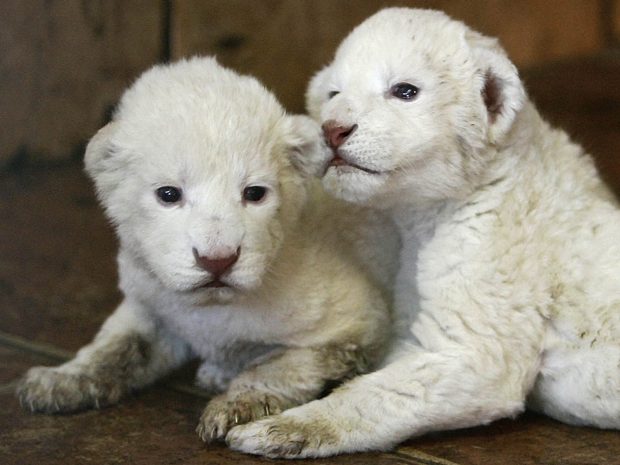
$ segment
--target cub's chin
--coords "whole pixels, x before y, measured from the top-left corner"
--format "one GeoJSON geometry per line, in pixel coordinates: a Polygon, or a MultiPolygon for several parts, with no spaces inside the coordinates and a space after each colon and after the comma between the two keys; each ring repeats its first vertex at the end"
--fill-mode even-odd
{"type": "Polygon", "coordinates": [[[231,303],[242,291],[233,287],[227,286],[220,286],[218,287],[200,287],[192,291],[191,292],[191,297],[195,303],[205,304],[220,303],[231,303]]]}
{"type": "Polygon", "coordinates": [[[388,175],[384,173],[369,172],[350,165],[335,165],[327,168],[322,180],[323,185],[327,192],[336,197],[349,202],[360,204],[368,204],[383,191],[388,175]]]}
{"type": "Polygon", "coordinates": [[[191,289],[185,292],[185,294],[192,296],[195,302],[206,303],[228,303],[259,290],[263,285],[262,275],[258,274],[247,275],[244,273],[240,275],[232,272],[232,275],[224,277],[219,280],[196,285],[191,289]]]}

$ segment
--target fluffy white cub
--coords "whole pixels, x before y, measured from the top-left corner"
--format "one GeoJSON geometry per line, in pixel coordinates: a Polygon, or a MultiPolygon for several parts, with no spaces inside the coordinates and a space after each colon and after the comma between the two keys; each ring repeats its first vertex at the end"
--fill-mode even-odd
{"type": "Polygon", "coordinates": [[[318,125],[306,116],[288,116],[275,98],[254,79],[236,74],[208,58],[196,58],[147,70],[123,96],[112,122],[95,134],[86,151],[86,168],[95,183],[99,197],[118,233],[120,248],[118,258],[122,303],[103,325],[93,342],[80,350],[74,359],[56,368],[36,367],[28,372],[18,390],[22,403],[34,411],[50,413],[71,411],[116,403],[125,393],[148,385],[194,356],[205,360],[197,375],[202,386],[223,392],[209,401],[197,430],[204,441],[223,438],[232,426],[264,417],[316,398],[329,384],[368,370],[382,354],[390,320],[383,293],[393,274],[394,257],[387,248],[377,257],[371,244],[382,239],[397,253],[396,232],[381,215],[326,199],[315,176],[316,160],[324,156],[318,125]]]}
{"type": "Polygon", "coordinates": [[[411,436],[431,431],[473,426],[520,413],[526,404],[568,424],[620,428],[620,215],[618,205],[600,179],[589,156],[563,132],[547,125],[528,98],[515,68],[497,42],[436,11],[398,8],[383,10],[359,25],[338,48],[334,61],[314,77],[307,92],[309,113],[321,124],[333,154],[325,169],[324,184],[336,197],[382,209],[396,221],[403,242],[395,295],[398,342],[384,369],[353,380],[329,396],[271,418],[233,429],[227,439],[235,449],[272,456],[303,457],[390,447],[411,436]]]}

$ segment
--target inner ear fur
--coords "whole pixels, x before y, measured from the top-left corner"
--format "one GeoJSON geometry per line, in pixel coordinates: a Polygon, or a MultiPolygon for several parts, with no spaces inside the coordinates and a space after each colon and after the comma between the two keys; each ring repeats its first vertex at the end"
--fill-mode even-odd
{"type": "Polygon", "coordinates": [[[498,116],[500,116],[502,111],[503,102],[502,85],[498,77],[489,71],[486,72],[484,79],[484,86],[482,90],[482,94],[483,100],[487,109],[488,116],[490,124],[494,124],[498,116]]]}
{"type": "Polygon", "coordinates": [[[526,98],[524,89],[516,67],[508,58],[496,39],[492,39],[472,31],[468,36],[468,41],[472,48],[478,66],[483,77],[483,82],[481,90],[481,98],[486,108],[489,126],[488,134],[490,143],[498,143],[510,129],[518,113],[523,107],[526,98]]]}

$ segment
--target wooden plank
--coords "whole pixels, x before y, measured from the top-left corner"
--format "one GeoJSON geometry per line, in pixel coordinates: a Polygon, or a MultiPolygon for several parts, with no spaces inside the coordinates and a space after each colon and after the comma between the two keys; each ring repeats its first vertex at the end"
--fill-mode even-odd
{"type": "MultiPolygon", "coordinates": [[[[382,7],[395,3],[372,0],[314,0],[310,1],[288,0],[172,0],[172,56],[176,58],[197,54],[216,54],[220,62],[239,71],[255,75],[274,91],[289,109],[298,112],[303,111],[305,86],[311,75],[330,60],[338,44],[355,25],[382,7]]],[[[517,2],[510,0],[410,0],[397,3],[401,5],[438,8],[488,34],[499,37],[514,61],[522,67],[566,57],[596,52],[603,47],[601,3],[594,0],[521,0],[517,2]]]]}
{"type": "Polygon", "coordinates": [[[441,0],[442,5],[448,13],[462,20],[486,34],[498,37],[514,62],[522,68],[560,59],[595,53],[604,47],[604,38],[601,2],[594,0],[521,0],[517,1],[503,0],[476,0],[472,1],[462,0],[441,0]]]}
{"type": "Polygon", "coordinates": [[[3,0],[0,4],[0,16],[2,23],[0,30],[0,150],[0,167],[21,154],[27,153],[39,159],[55,160],[67,158],[103,124],[106,112],[114,105],[123,89],[143,70],[160,59],[162,53],[163,1],[141,0],[82,1],[76,0],[3,0]]]}
{"type": "MultiPolygon", "coordinates": [[[[139,73],[164,55],[165,11],[164,1],[134,0],[89,1],[4,0],[0,5],[3,26],[0,30],[0,109],[0,167],[21,153],[44,159],[66,159],[99,127],[122,91],[139,73]]],[[[173,11],[171,29],[173,58],[200,53],[217,54],[221,62],[243,72],[254,74],[274,90],[289,109],[303,112],[305,86],[311,75],[330,59],[337,45],[351,28],[382,6],[391,3],[368,0],[260,0],[171,0],[173,11]]],[[[525,66],[563,57],[596,52],[602,45],[600,2],[593,0],[519,0],[409,0],[401,3],[406,5],[441,8],[488,34],[498,35],[517,64],[525,66]]],[[[620,29],[620,14],[616,5],[614,20],[616,35],[620,29]]]]}
{"type": "Polygon", "coordinates": [[[611,17],[612,24],[612,28],[613,40],[616,46],[620,45],[620,0],[612,0],[612,19],[611,17]]]}

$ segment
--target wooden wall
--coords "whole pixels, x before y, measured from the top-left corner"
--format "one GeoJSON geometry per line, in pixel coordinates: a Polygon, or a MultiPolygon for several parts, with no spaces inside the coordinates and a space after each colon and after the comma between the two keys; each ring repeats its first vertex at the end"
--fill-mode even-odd
{"type": "Polygon", "coordinates": [[[620,0],[419,0],[397,1],[360,0],[1,0],[0,15],[3,25],[0,29],[0,168],[18,165],[27,161],[60,160],[81,156],[83,144],[104,122],[124,88],[141,72],[154,63],[196,54],[216,54],[220,62],[243,72],[255,75],[274,91],[288,109],[301,113],[306,82],[313,73],[330,60],[336,46],[352,27],[383,6],[416,6],[440,8],[487,34],[498,36],[516,63],[522,67],[535,66],[549,61],[596,53],[620,42],[620,0]]]}
{"type": "Polygon", "coordinates": [[[620,0],[614,0],[611,5],[610,10],[610,15],[612,19],[613,24],[612,25],[612,39],[615,46],[620,45],[620,0]]]}
{"type": "Polygon", "coordinates": [[[163,3],[150,0],[50,0],[0,0],[0,7],[0,100],[0,163],[19,163],[26,156],[51,160],[65,159],[75,153],[81,145],[104,121],[106,112],[114,105],[122,89],[138,74],[152,64],[160,60],[162,45],[163,3]]]}

